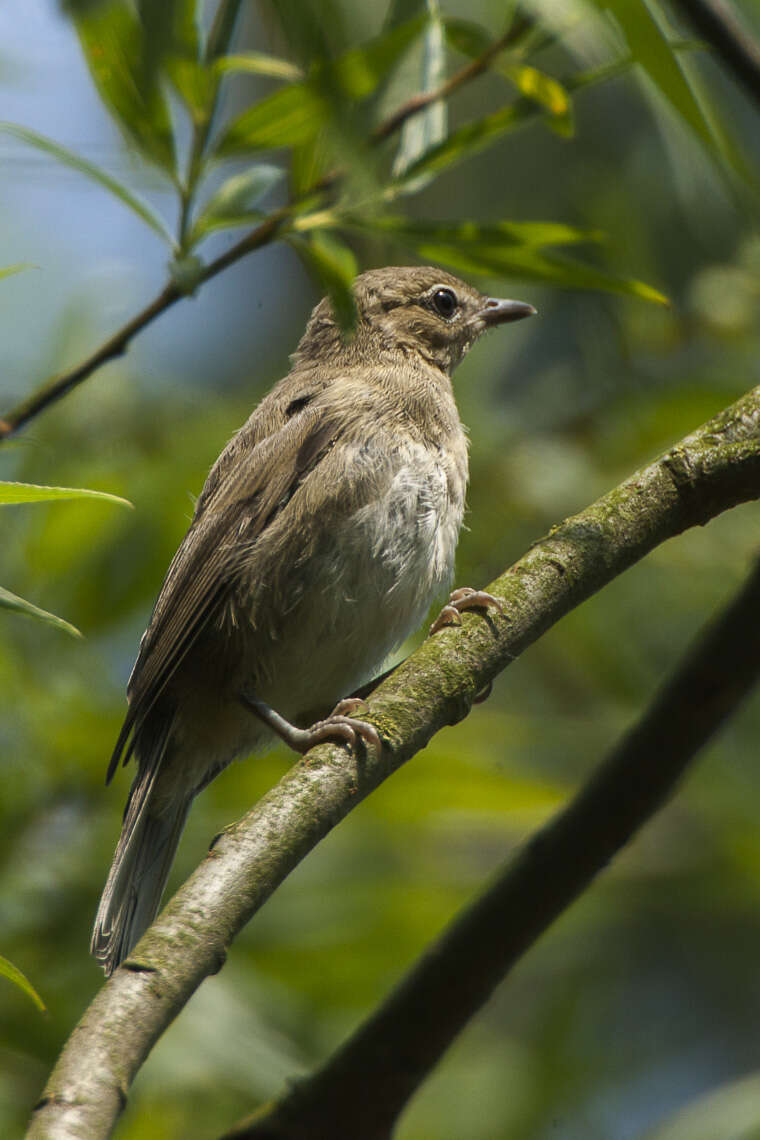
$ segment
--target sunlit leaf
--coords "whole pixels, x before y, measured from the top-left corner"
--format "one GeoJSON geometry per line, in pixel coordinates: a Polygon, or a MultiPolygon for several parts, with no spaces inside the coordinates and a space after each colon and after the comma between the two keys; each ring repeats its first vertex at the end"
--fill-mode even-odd
{"type": "Polygon", "coordinates": [[[57,616],[36,606],[0,586],[0,609],[8,610],[15,613],[34,618],[61,630],[79,639],[82,635],[76,627],[57,616]]]}
{"type": "MultiPolygon", "coordinates": [[[[447,113],[445,101],[438,99],[431,103],[419,113],[406,120],[403,127],[398,151],[393,166],[393,175],[402,176],[410,166],[445,138],[447,130],[447,113]]],[[[428,0],[429,20],[423,36],[420,93],[427,95],[437,91],[445,77],[446,54],[444,28],[440,16],[437,0],[428,0]]],[[[422,175],[414,189],[420,189],[426,179],[422,175]]]]}
{"type": "Polygon", "coordinates": [[[2,278],[13,275],[29,267],[28,263],[19,263],[0,268],[0,278],[2,278]]]}
{"type": "Polygon", "coordinates": [[[559,81],[531,66],[519,64],[503,63],[497,69],[507,77],[524,96],[535,100],[543,106],[554,116],[565,115],[570,108],[570,100],[567,92],[559,81]]]}
{"type": "Polygon", "coordinates": [[[215,69],[221,73],[238,72],[261,75],[293,82],[297,82],[303,79],[303,74],[300,68],[289,61],[263,53],[250,51],[244,53],[222,56],[215,63],[215,69]]]}
{"type": "Polygon", "coordinates": [[[475,221],[427,222],[401,217],[387,216],[374,218],[366,224],[352,215],[347,219],[351,225],[366,225],[376,232],[401,236],[406,240],[443,240],[451,244],[455,243],[465,247],[472,245],[481,245],[494,248],[541,247],[585,243],[598,243],[604,240],[604,234],[598,230],[589,230],[554,222],[514,222],[480,223],[475,221]]]}
{"type": "Polygon", "coordinates": [[[8,122],[0,122],[0,132],[14,136],[21,141],[42,151],[64,165],[84,175],[110,192],[127,206],[170,245],[174,245],[174,239],[159,216],[153,211],[149,205],[104,170],[52,140],[28,128],[8,122]]]}
{"type": "Polygon", "coordinates": [[[209,232],[216,229],[247,224],[261,214],[256,208],[263,197],[284,179],[285,173],[281,167],[263,163],[252,166],[247,170],[228,178],[215,192],[204,206],[194,225],[190,244],[194,244],[209,232]]]}
{"type": "Polygon", "coordinates": [[[7,481],[1,481],[0,486],[0,504],[16,504],[40,502],[83,499],[93,499],[116,503],[120,505],[132,508],[132,504],[126,499],[110,493],[88,489],[48,486],[7,481]]]}
{"type": "Polygon", "coordinates": [[[642,281],[617,276],[547,248],[547,246],[600,240],[599,233],[578,230],[555,223],[505,223],[481,226],[474,222],[456,223],[428,223],[386,218],[373,220],[374,232],[382,232],[412,248],[426,261],[443,263],[460,272],[490,276],[505,276],[546,283],[562,288],[604,291],[628,295],[664,305],[670,303],[660,291],[642,281]]]}
{"type": "Polygon", "coordinates": [[[103,101],[123,131],[145,156],[171,175],[176,174],[176,158],[169,111],[158,82],[152,81],[149,69],[151,52],[146,30],[131,5],[124,0],[115,0],[107,6],[79,15],[75,21],[83,51],[94,82],[103,101]]]}
{"type": "Polygon", "coordinates": [[[308,234],[308,238],[294,237],[289,238],[308,268],[316,277],[330,297],[336,317],[345,334],[349,334],[355,325],[356,309],[352,286],[358,269],[353,252],[335,234],[321,230],[316,230],[308,234]]]}
{"type": "Polygon", "coordinates": [[[335,93],[346,99],[361,100],[372,94],[423,26],[425,20],[420,18],[400,26],[359,48],[351,50],[332,63],[319,68],[306,81],[288,86],[252,106],[231,123],[215,149],[220,157],[253,150],[302,145],[313,139],[330,118],[330,94],[335,93]]]}
{"type": "Polygon", "coordinates": [[[40,1012],[45,1012],[46,1008],[44,1003],[37,992],[22,972],[7,959],[0,955],[0,976],[5,977],[30,997],[40,1012]]]}

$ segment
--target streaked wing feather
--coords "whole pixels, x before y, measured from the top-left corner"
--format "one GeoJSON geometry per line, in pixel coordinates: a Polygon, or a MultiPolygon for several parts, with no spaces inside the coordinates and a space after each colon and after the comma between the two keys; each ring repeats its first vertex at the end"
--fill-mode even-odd
{"type": "Polygon", "coordinates": [[[207,622],[217,612],[235,582],[241,559],[294,493],[305,477],[316,468],[341,433],[336,417],[309,407],[250,449],[243,449],[210,494],[199,499],[199,509],[171,564],[141,645],[128,687],[130,706],[109,766],[107,780],[111,778],[123,754],[126,762],[132,751],[130,740],[207,622]]]}

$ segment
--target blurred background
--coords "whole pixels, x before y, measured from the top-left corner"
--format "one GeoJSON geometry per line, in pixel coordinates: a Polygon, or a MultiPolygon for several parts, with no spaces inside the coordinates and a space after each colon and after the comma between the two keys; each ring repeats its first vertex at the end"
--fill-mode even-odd
{"type": "MultiPolygon", "coordinates": [[[[125,708],[124,688],[151,606],[211,462],[263,393],[283,373],[321,287],[292,246],[279,242],[238,263],[153,323],[128,351],[0,449],[0,479],[108,490],[132,500],[134,511],[96,501],[3,507],[0,558],[1,585],[76,624],[85,640],[0,610],[0,952],[27,975],[48,1006],[42,1015],[22,992],[0,977],[0,1135],[19,1136],[59,1049],[103,979],[87,952],[91,921],[117,838],[130,772],[103,788],[104,772],[125,708]]],[[[577,92],[563,115],[540,114],[404,199],[396,209],[408,218],[557,223],[606,234],[585,259],[602,273],[642,281],[670,298],[669,307],[538,273],[465,274],[482,288],[535,303],[541,315],[479,345],[456,374],[457,399],[473,440],[469,512],[459,548],[457,584],[485,585],[554,523],[585,505],[760,381],[760,238],[756,182],[760,157],[757,111],[673,11],[657,6],[674,40],[687,40],[689,79],[720,146],[707,145],[643,62],[577,92]]],[[[670,542],[563,621],[500,678],[489,701],[429,746],[335,830],[290,878],[238,939],[221,974],[207,981],[155,1050],[139,1077],[117,1134],[123,1140],[198,1140],[216,1135],[321,1060],[355,1027],[516,845],[570,796],[645,705],[712,611],[737,588],[758,548],[758,510],[751,504],[670,542]]],[[[715,1137],[760,1135],[745,1130],[747,1077],[760,1067],[760,841],[759,698],[754,698],[701,758],[674,800],[526,957],[454,1046],[402,1118],[399,1140],[625,1140],[646,1135],[695,1099],[723,1089],[715,1137]]],[[[2,413],[46,378],[85,356],[162,288],[171,251],[121,201],[81,174],[0,129],[0,266],[24,261],[29,268],[1,282],[2,413]]],[[[0,117],[51,137],[129,185],[174,227],[177,196],[114,123],[96,89],[71,16],[52,0],[6,0],[0,8],[0,117]]],[[[374,4],[244,5],[234,47],[308,64],[310,50],[329,56],[375,36],[389,14],[374,4]],[[311,17],[335,42],[311,42],[311,17]]],[[[243,813],[293,762],[279,749],[225,771],[195,805],[169,884],[178,885],[202,857],[212,836],[243,813]]],[[[569,4],[541,13],[531,65],[558,79],[603,65],[611,40],[597,36],[604,4],[569,4]]],[[[450,130],[519,97],[500,75],[488,73],[449,100],[450,130]]],[[[492,0],[450,0],[449,73],[467,61],[454,47],[457,20],[476,24],[490,38],[504,30],[505,6],[492,0]]],[[[360,268],[415,259],[378,231],[344,236],[360,268]]],[[[281,82],[258,74],[234,77],[222,114],[232,118],[281,82]]],[[[425,44],[413,43],[385,97],[388,111],[420,86],[425,44]]],[[[617,31],[636,55],[630,12],[646,27],[648,7],[633,3],[617,31]]],[[[208,259],[233,244],[241,231],[223,230],[200,251],[208,259]]],[[[736,6],[759,37],[758,9],[746,0],[736,6]]]]}

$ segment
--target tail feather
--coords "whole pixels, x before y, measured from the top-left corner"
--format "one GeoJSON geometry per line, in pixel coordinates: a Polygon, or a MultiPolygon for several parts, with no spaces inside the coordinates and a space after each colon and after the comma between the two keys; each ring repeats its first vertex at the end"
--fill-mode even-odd
{"type": "Polygon", "coordinates": [[[102,965],[108,977],[128,954],[150,924],[157,912],[191,802],[191,795],[179,798],[167,804],[162,796],[161,811],[157,810],[155,799],[156,783],[167,741],[165,737],[158,753],[153,755],[150,763],[141,765],[130,792],[121,833],[112,864],[96,915],[90,948],[93,955],[102,965]]]}

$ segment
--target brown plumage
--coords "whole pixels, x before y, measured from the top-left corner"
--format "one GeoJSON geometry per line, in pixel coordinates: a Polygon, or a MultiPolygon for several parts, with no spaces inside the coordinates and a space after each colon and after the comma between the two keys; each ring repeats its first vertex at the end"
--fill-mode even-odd
{"type": "MultiPolygon", "coordinates": [[[[294,357],[292,371],[269,392],[215,462],[198,501],[192,523],[171,564],[140,647],[128,688],[129,709],[107,772],[110,781],[121,759],[138,762],[117,849],[95,921],[91,949],[108,974],[121,962],[155,915],[191,800],[224,766],[272,739],[259,707],[270,707],[296,725],[307,725],[372,676],[387,655],[420,623],[433,600],[450,582],[467,481],[467,446],[453,396],[449,373],[486,328],[530,314],[531,306],[487,298],[443,270],[425,267],[374,269],[355,279],[357,321],[353,336],[344,342],[327,299],[316,305],[294,357]]],[[[303,733],[287,741],[300,749],[317,737],[303,733]]],[[[320,735],[351,736],[331,723],[320,735]]]]}

